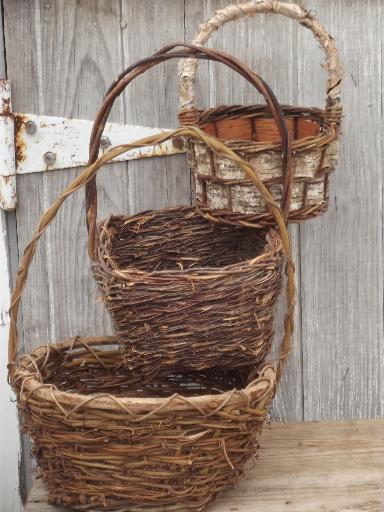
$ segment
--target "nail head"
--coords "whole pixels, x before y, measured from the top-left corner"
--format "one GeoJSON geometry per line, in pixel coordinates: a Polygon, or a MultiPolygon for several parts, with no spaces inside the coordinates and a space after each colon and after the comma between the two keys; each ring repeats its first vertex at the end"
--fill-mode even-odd
{"type": "Polygon", "coordinates": [[[45,162],[48,166],[53,165],[56,159],[56,154],[52,152],[48,152],[44,154],[44,158],[43,156],[45,162]]]}
{"type": "Polygon", "coordinates": [[[172,143],[174,147],[180,150],[184,147],[184,142],[182,137],[173,137],[172,139],[172,143]]]}
{"type": "Polygon", "coordinates": [[[25,129],[27,133],[31,135],[35,133],[36,133],[37,129],[36,123],[32,121],[28,121],[25,125],[25,129]]]}
{"type": "Polygon", "coordinates": [[[103,150],[111,145],[111,143],[110,139],[106,136],[102,136],[100,140],[100,146],[103,150]]]}

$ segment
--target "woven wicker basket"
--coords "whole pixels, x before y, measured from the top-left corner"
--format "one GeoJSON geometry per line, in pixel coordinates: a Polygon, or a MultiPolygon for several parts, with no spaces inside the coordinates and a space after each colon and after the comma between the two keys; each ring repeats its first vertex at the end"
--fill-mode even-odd
{"type": "Polygon", "coordinates": [[[131,217],[114,216],[99,225],[98,260],[92,263],[92,270],[102,292],[103,301],[112,317],[116,334],[124,351],[124,362],[128,368],[142,371],[147,381],[174,368],[200,370],[214,366],[234,368],[263,360],[270,349],[273,336],[273,323],[275,304],[281,288],[281,274],[283,258],[280,239],[274,231],[253,230],[214,224],[206,220],[190,207],[176,207],[158,211],[150,211],[131,217]]]}
{"type": "MultiPolygon", "coordinates": [[[[75,338],[53,345],[41,346],[29,354],[18,357],[17,317],[22,294],[39,239],[55,216],[66,198],[92,180],[100,167],[106,162],[128,150],[167,140],[173,135],[201,137],[216,151],[223,150],[226,155],[241,163],[238,158],[218,142],[191,128],[178,130],[167,136],[154,136],[140,142],[113,149],[79,174],[40,219],[37,229],[22,258],[11,300],[9,346],[9,379],[16,393],[24,430],[30,434],[39,469],[48,490],[50,502],[66,505],[78,510],[132,511],[137,510],[201,510],[214,499],[217,493],[235,483],[241,475],[244,463],[256,453],[257,439],[276,389],[291,342],[294,289],[289,240],[281,213],[266,191],[266,196],[275,214],[282,233],[282,243],[288,257],[287,312],[284,337],[280,349],[280,361],[276,364],[266,364],[254,370],[210,370],[198,373],[173,373],[146,385],[141,383],[141,375],[123,368],[120,352],[115,348],[116,338],[75,338]]],[[[244,162],[244,169],[253,170],[244,162]]]]}
{"type": "MultiPolygon", "coordinates": [[[[112,317],[116,334],[125,353],[124,361],[128,369],[140,371],[147,382],[172,370],[202,370],[212,367],[231,368],[254,364],[263,360],[270,349],[273,336],[273,323],[275,304],[281,288],[281,275],[283,259],[280,240],[277,232],[226,226],[209,222],[190,207],[178,207],[146,212],[131,217],[115,216],[99,223],[96,233],[94,214],[89,231],[93,272],[102,294],[103,301],[112,317]]],[[[238,70],[265,93],[286,143],[285,151],[288,179],[290,175],[287,135],[279,106],[271,91],[258,77],[225,54],[203,49],[199,55],[225,63],[238,70]]],[[[106,120],[105,111],[110,108],[118,92],[142,70],[176,56],[174,52],[159,55],[131,67],[131,72],[119,80],[110,91],[95,123],[99,133],[106,120]]],[[[96,211],[95,187],[88,202],[88,211],[96,211]]],[[[91,148],[97,143],[92,137],[91,148]]]]}
{"type": "MultiPolygon", "coordinates": [[[[340,96],[341,78],[341,68],[334,40],[311,14],[295,4],[269,0],[232,5],[218,11],[208,22],[201,24],[192,44],[199,46],[204,45],[215,31],[227,22],[262,13],[277,13],[296,20],[302,25],[310,29],[326,53],[325,69],[328,73],[326,109],[307,108],[287,106],[283,108],[292,142],[293,156],[293,179],[289,221],[296,222],[322,214],[328,208],[329,188],[329,176],[337,164],[339,128],[341,115],[340,96]]],[[[181,125],[195,125],[223,141],[240,156],[250,162],[261,177],[275,200],[284,202],[283,189],[283,167],[281,157],[281,138],[268,109],[261,105],[241,106],[221,106],[204,110],[196,109],[194,95],[194,84],[198,61],[190,59],[179,62],[179,73],[180,110],[179,117],[181,125]]],[[[190,165],[195,178],[196,196],[197,205],[202,213],[221,222],[236,223],[251,222],[259,226],[269,225],[273,220],[261,195],[237,165],[220,156],[215,155],[197,141],[190,140],[188,145],[190,165]]]]}

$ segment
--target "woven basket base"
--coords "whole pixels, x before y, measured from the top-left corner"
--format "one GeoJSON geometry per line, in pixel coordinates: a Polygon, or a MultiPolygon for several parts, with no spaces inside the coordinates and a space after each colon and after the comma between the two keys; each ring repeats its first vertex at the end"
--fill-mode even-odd
{"type": "Polygon", "coordinates": [[[139,384],[139,377],[121,367],[121,355],[115,347],[116,338],[77,338],[57,345],[37,348],[31,355],[22,356],[18,365],[14,367],[11,376],[24,422],[24,428],[32,437],[35,456],[52,503],[64,505],[80,510],[132,511],[137,510],[203,510],[215,497],[218,492],[235,484],[241,475],[244,463],[256,453],[258,433],[261,429],[276,387],[276,371],[274,366],[266,365],[258,372],[211,370],[204,372],[171,375],[145,386],[139,384]]]}

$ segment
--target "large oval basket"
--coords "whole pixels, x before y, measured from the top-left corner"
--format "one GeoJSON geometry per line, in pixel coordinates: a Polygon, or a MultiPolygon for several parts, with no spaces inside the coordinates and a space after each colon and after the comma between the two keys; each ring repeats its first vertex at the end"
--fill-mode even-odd
{"type": "MultiPolygon", "coordinates": [[[[260,13],[277,13],[296,20],[302,25],[310,29],[326,53],[325,69],[328,73],[326,109],[287,106],[283,108],[290,136],[293,151],[292,164],[292,195],[288,220],[293,223],[322,214],[328,208],[329,188],[329,175],[336,167],[338,155],[338,143],[341,112],[340,100],[341,68],[334,40],[311,14],[295,4],[269,0],[261,0],[237,5],[231,5],[219,11],[209,20],[201,25],[193,41],[194,45],[203,46],[217,29],[231,20],[237,20],[260,13]]],[[[181,62],[179,72],[180,109],[179,118],[182,125],[194,125],[219,138],[244,159],[250,162],[258,173],[276,201],[284,204],[284,168],[281,156],[281,136],[267,107],[258,105],[244,106],[232,105],[200,110],[195,105],[193,85],[196,77],[197,60],[189,59],[181,62]]],[[[189,162],[195,178],[196,203],[202,213],[221,222],[242,224],[248,221],[260,226],[269,225],[273,220],[261,195],[238,166],[224,157],[216,155],[198,141],[190,139],[188,143],[189,162]]]]}
{"type": "MultiPolygon", "coordinates": [[[[201,510],[214,499],[218,492],[234,484],[241,475],[243,466],[256,452],[258,435],[264,422],[290,348],[294,295],[293,272],[288,239],[282,216],[266,192],[282,233],[282,244],[288,256],[287,316],[285,322],[285,334],[281,344],[279,362],[251,369],[233,370],[210,369],[204,372],[172,372],[143,385],[141,373],[128,370],[123,364],[116,337],[86,338],[76,337],[61,343],[39,347],[29,354],[18,357],[17,317],[22,294],[38,241],[68,196],[93,180],[96,172],[104,163],[130,149],[165,141],[173,135],[204,137],[195,129],[181,129],[167,136],[149,138],[139,144],[130,144],[111,150],[79,175],[41,217],[37,229],[22,258],[11,300],[9,346],[9,379],[16,393],[24,430],[30,434],[39,470],[48,489],[50,502],[66,505],[78,510],[132,511],[139,510],[201,510]]],[[[231,152],[215,140],[205,137],[206,142],[230,156],[231,152]]],[[[252,170],[244,162],[244,169],[252,170]]]]}
{"type": "MultiPolygon", "coordinates": [[[[96,184],[93,180],[88,186],[87,202],[90,252],[93,272],[101,290],[103,300],[111,316],[129,369],[140,370],[147,381],[168,372],[170,368],[182,370],[200,370],[212,367],[237,367],[254,364],[264,359],[270,348],[273,335],[273,321],[275,304],[281,287],[281,272],[284,259],[280,238],[274,230],[269,231],[229,226],[209,222],[191,208],[180,207],[142,213],[135,216],[114,216],[96,225],[97,193],[96,184]]],[[[99,140],[109,112],[116,97],[135,77],[156,64],[175,57],[180,53],[168,51],[176,46],[172,45],[153,56],[130,67],[111,88],[96,118],[90,144],[92,161],[97,154],[99,140]]],[[[286,144],[284,150],[288,178],[290,174],[288,137],[281,110],[270,88],[256,75],[225,53],[201,48],[198,52],[187,44],[197,57],[219,61],[239,72],[264,93],[286,144]]],[[[248,165],[244,171],[271,209],[270,196],[255,175],[253,169],[248,165]]],[[[224,145],[214,146],[210,140],[211,151],[218,155],[224,145]]],[[[280,216],[281,212],[272,204],[272,216],[280,216]]],[[[290,199],[288,179],[286,201],[290,199]]],[[[229,159],[236,155],[229,150],[229,159]]]]}
{"type": "Polygon", "coordinates": [[[120,353],[111,347],[117,340],[75,338],[57,345],[42,347],[21,358],[13,379],[25,431],[30,434],[40,473],[49,492],[49,501],[82,510],[104,510],[108,511],[143,510],[201,510],[214,499],[218,492],[235,484],[241,475],[244,463],[256,454],[258,438],[276,388],[276,368],[268,364],[248,380],[248,372],[210,370],[204,373],[174,374],[142,386],[135,375],[122,368],[120,353]]]}

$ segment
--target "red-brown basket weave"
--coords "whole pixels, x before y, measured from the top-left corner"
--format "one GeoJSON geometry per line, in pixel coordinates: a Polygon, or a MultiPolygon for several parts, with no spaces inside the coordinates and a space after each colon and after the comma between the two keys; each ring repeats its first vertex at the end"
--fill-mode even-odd
{"type": "MultiPolygon", "coordinates": [[[[326,53],[325,67],[328,73],[326,109],[285,106],[283,110],[291,139],[293,153],[292,162],[293,174],[289,222],[298,222],[324,213],[328,207],[329,191],[329,176],[337,165],[339,129],[341,116],[340,93],[342,76],[340,62],[334,39],[327,33],[322,25],[307,11],[295,4],[270,0],[260,0],[236,5],[232,5],[220,10],[206,23],[201,24],[192,44],[199,46],[204,45],[218,28],[230,21],[242,19],[261,13],[277,13],[296,20],[302,25],[310,29],[326,53]]],[[[179,72],[180,110],[179,117],[181,125],[194,125],[217,137],[253,166],[276,201],[284,205],[284,165],[281,158],[281,137],[268,108],[261,105],[240,106],[236,105],[199,110],[195,105],[194,92],[197,64],[197,60],[189,59],[181,62],[179,72]]],[[[187,143],[190,166],[195,178],[196,203],[201,213],[211,219],[230,224],[266,226],[274,222],[262,196],[238,166],[224,157],[216,155],[198,141],[191,139],[187,143]]]]}
{"type": "MultiPolygon", "coordinates": [[[[254,364],[263,360],[270,349],[273,336],[273,323],[275,304],[281,288],[281,273],[283,262],[280,239],[275,231],[230,227],[209,222],[191,208],[182,207],[146,212],[132,217],[116,216],[101,222],[96,230],[96,212],[96,186],[93,182],[88,188],[89,245],[93,272],[102,294],[103,301],[111,315],[124,354],[126,367],[136,371],[140,370],[147,381],[174,370],[200,370],[212,367],[233,368],[254,364]]],[[[237,71],[265,94],[269,107],[283,137],[286,186],[284,210],[288,212],[291,170],[288,136],[281,109],[269,88],[261,79],[230,56],[213,50],[201,49],[197,56],[215,60],[224,63],[237,71]]],[[[130,67],[111,88],[96,119],[94,133],[91,139],[91,163],[98,149],[95,129],[100,136],[107,118],[106,114],[123,88],[139,74],[158,63],[175,57],[176,53],[168,51],[176,45],[171,45],[153,57],[130,67]]],[[[259,189],[266,202],[265,187],[259,189]]],[[[254,176],[247,171],[255,189],[254,176]]]]}

